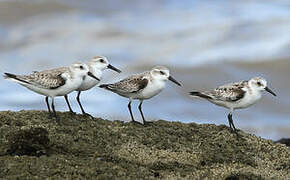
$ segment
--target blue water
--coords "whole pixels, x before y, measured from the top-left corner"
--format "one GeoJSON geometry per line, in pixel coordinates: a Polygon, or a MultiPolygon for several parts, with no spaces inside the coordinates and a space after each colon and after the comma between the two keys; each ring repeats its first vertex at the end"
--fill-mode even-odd
{"type": "MultiPolygon", "coordinates": [[[[158,96],[144,103],[144,111],[149,120],[164,119],[174,121],[223,124],[227,124],[226,116],[227,110],[215,106],[203,101],[189,98],[186,93],[193,89],[202,90],[233,81],[248,79],[254,76],[261,75],[268,79],[279,96],[275,98],[267,94],[260,103],[248,109],[236,113],[234,117],[236,126],[246,131],[267,138],[276,139],[290,136],[290,99],[287,95],[290,87],[281,82],[288,81],[289,72],[285,68],[277,72],[274,67],[281,59],[290,57],[290,1],[221,1],[212,1],[208,0],[198,1],[175,1],[171,0],[155,1],[122,1],[118,2],[110,0],[104,2],[91,0],[81,1],[64,0],[52,3],[68,6],[71,10],[58,11],[49,13],[37,13],[33,16],[25,17],[20,16],[18,21],[7,23],[0,23],[0,72],[23,73],[66,65],[79,60],[84,61],[93,56],[101,54],[107,56],[112,64],[122,69],[124,73],[120,75],[107,71],[104,76],[104,82],[114,82],[130,74],[146,70],[158,63],[170,67],[173,75],[184,84],[184,90],[168,82],[168,87],[158,96]],[[258,64],[249,69],[232,64],[241,62],[250,64],[260,62],[272,64],[273,68],[261,69],[258,64]],[[199,67],[212,67],[199,73],[199,67]]],[[[82,94],[82,100],[86,110],[96,116],[112,119],[121,119],[130,120],[127,108],[127,100],[114,94],[95,88],[82,94]]],[[[42,109],[46,109],[43,97],[35,94],[16,84],[0,79],[0,110],[42,109]]],[[[57,110],[63,111],[67,110],[63,98],[57,98],[57,110]]],[[[70,94],[73,108],[79,112],[79,107],[74,99],[76,94],[70,94]]],[[[22,1],[24,7],[27,2],[42,4],[44,1],[27,1],[22,1]]],[[[137,119],[141,119],[136,107],[134,113],[137,119]]],[[[7,18],[14,15],[14,11],[8,12],[7,18]]]]}

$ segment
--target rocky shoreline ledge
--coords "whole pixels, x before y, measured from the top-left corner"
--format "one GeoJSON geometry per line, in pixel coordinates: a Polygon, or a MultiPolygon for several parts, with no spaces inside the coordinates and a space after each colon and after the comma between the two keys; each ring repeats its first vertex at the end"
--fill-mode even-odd
{"type": "Polygon", "coordinates": [[[144,127],[137,124],[105,120],[98,118],[92,119],[79,115],[57,112],[61,119],[61,125],[57,124],[54,119],[49,119],[46,111],[26,111],[14,112],[6,111],[0,113],[0,179],[90,179],[94,178],[105,179],[199,179],[207,178],[212,179],[290,179],[290,148],[282,144],[275,144],[272,140],[267,140],[239,131],[241,138],[230,132],[230,128],[224,125],[203,124],[199,125],[194,123],[187,124],[178,122],[170,122],[161,120],[144,127]]]}

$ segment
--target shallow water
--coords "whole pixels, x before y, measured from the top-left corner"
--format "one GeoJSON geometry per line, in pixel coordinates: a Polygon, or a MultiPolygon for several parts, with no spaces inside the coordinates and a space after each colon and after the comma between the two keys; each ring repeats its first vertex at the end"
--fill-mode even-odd
{"type": "MultiPolygon", "coordinates": [[[[235,112],[234,117],[236,126],[242,129],[266,138],[276,139],[290,136],[290,99],[288,95],[290,87],[289,81],[290,53],[289,49],[290,35],[290,18],[289,1],[184,1],[165,0],[161,1],[124,1],[117,3],[111,0],[105,2],[95,1],[70,1],[66,0],[45,2],[36,0],[32,1],[10,1],[0,1],[0,35],[2,40],[0,44],[0,72],[27,73],[32,71],[66,65],[78,60],[85,60],[93,56],[101,54],[106,55],[114,66],[121,68],[125,72],[119,75],[109,70],[105,72],[103,82],[114,82],[130,74],[147,70],[158,63],[170,67],[172,75],[184,84],[184,89],[178,87],[171,83],[161,94],[143,104],[144,112],[149,120],[165,119],[175,121],[204,123],[227,124],[226,116],[227,110],[198,99],[192,99],[187,96],[187,92],[193,90],[202,90],[233,81],[238,81],[256,76],[264,76],[269,82],[270,87],[277,93],[279,97],[274,97],[266,93],[262,101],[251,108],[235,112]]],[[[129,120],[127,105],[128,101],[114,94],[95,88],[82,94],[83,104],[86,110],[96,116],[112,119],[124,119],[129,120]]],[[[0,110],[41,109],[46,109],[43,97],[35,94],[18,85],[1,79],[0,84],[0,110]]],[[[67,109],[62,98],[57,98],[57,109],[63,111],[67,109]]],[[[74,100],[76,93],[70,95],[73,108],[79,112],[79,108],[74,100]]],[[[135,118],[141,119],[136,107],[135,118]]]]}

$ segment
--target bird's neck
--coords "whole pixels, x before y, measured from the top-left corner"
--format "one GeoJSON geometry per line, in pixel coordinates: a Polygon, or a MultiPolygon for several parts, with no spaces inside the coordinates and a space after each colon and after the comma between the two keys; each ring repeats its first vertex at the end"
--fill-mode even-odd
{"type": "Polygon", "coordinates": [[[166,81],[165,80],[155,79],[152,78],[151,83],[152,81],[152,85],[153,84],[157,87],[161,89],[163,89],[165,87],[166,83],[166,81]]]}
{"type": "Polygon", "coordinates": [[[89,70],[92,74],[98,78],[101,78],[103,71],[103,70],[98,69],[94,68],[93,69],[90,65],[89,68],[89,70]]]}
{"type": "Polygon", "coordinates": [[[251,96],[255,99],[257,99],[257,100],[261,98],[262,95],[260,90],[254,87],[249,86],[248,88],[248,92],[250,96],[251,96]]]}

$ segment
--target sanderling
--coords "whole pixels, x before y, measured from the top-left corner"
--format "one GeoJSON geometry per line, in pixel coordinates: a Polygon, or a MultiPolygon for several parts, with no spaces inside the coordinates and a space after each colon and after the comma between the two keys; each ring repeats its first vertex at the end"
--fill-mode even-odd
{"type": "Polygon", "coordinates": [[[77,89],[82,83],[84,78],[88,75],[98,80],[100,80],[92,74],[89,70],[88,65],[81,63],[75,63],[68,67],[64,67],[41,71],[39,72],[36,71],[31,74],[27,75],[16,75],[8,73],[4,73],[4,78],[14,81],[27,88],[39,94],[46,96],[45,100],[51,118],[52,116],[51,110],[48,101],[48,97],[51,97],[52,101],[52,105],[53,115],[59,123],[59,119],[56,114],[54,103],[54,96],[63,96],[77,89]]]}
{"type": "Polygon", "coordinates": [[[116,83],[112,84],[104,84],[99,87],[104,88],[115,93],[119,94],[119,95],[130,99],[129,100],[128,108],[131,116],[132,122],[138,122],[134,120],[133,114],[131,108],[131,103],[133,99],[138,99],[140,102],[139,107],[138,107],[142,117],[144,126],[147,123],[144,117],[142,110],[142,106],[143,100],[149,99],[158,94],[164,89],[167,80],[170,80],[180,86],[181,86],[181,84],[175,80],[171,75],[170,77],[169,71],[166,67],[160,66],[156,66],[150,71],[144,72],[140,74],[134,75],[131,76],[116,83]]]}
{"type": "Polygon", "coordinates": [[[239,109],[246,108],[254,104],[259,100],[261,99],[261,93],[264,89],[273,95],[276,96],[276,94],[267,87],[267,81],[264,79],[260,77],[256,77],[247,81],[243,81],[234,83],[232,83],[217,87],[217,88],[211,91],[197,92],[190,92],[190,95],[195,96],[197,96],[205,99],[216,105],[221,106],[222,106],[229,109],[230,113],[228,115],[228,119],[230,128],[236,133],[236,129],[233,122],[232,115],[232,114],[235,109],[239,109]]]}
{"type": "MultiPolygon", "coordinates": [[[[89,70],[93,75],[99,79],[101,79],[102,74],[105,69],[111,69],[119,73],[121,73],[121,71],[115,67],[110,64],[106,57],[102,56],[95,56],[86,63],[88,65],[89,69],[89,70]]],[[[89,77],[87,76],[79,87],[79,88],[75,90],[78,91],[77,97],[76,98],[79,105],[81,109],[83,115],[87,115],[91,117],[93,117],[91,115],[85,112],[80,101],[80,95],[82,91],[85,91],[90,89],[99,83],[101,81],[99,81],[94,78],[89,77]]],[[[70,112],[74,113],[71,107],[70,106],[67,95],[65,95],[65,99],[69,108],[70,112]]]]}

